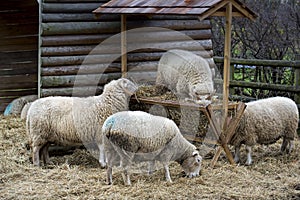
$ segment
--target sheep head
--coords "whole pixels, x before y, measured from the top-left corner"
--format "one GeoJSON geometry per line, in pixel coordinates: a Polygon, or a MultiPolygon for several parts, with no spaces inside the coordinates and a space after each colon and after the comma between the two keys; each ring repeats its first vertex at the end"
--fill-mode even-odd
{"type": "Polygon", "coordinates": [[[186,158],[181,165],[187,177],[191,178],[194,177],[198,176],[201,169],[201,166],[202,158],[199,154],[199,152],[195,150],[190,157],[186,158]]]}
{"type": "Polygon", "coordinates": [[[138,87],[136,84],[129,80],[125,78],[122,78],[118,80],[118,83],[121,88],[125,91],[125,93],[131,96],[132,95],[137,91],[138,87]]]}

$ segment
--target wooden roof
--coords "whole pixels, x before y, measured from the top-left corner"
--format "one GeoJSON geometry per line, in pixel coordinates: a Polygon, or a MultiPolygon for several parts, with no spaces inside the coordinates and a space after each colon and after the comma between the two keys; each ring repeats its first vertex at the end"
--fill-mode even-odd
{"type": "Polygon", "coordinates": [[[242,3],[238,0],[112,0],[104,4],[97,9],[92,12],[99,14],[147,14],[152,15],[156,14],[163,15],[197,15],[200,19],[204,19],[210,16],[224,16],[225,10],[226,5],[231,1],[233,8],[233,16],[246,17],[253,20],[258,16],[242,3]]]}

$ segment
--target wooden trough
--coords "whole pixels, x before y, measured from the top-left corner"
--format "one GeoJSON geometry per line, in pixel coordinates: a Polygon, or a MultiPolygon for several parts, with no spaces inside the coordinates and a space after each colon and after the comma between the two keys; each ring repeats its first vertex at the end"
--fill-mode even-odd
{"type": "Polygon", "coordinates": [[[192,102],[179,102],[177,99],[173,100],[158,96],[145,97],[143,96],[136,96],[131,98],[130,105],[130,110],[142,110],[149,113],[170,118],[178,125],[184,137],[190,141],[200,144],[218,145],[219,146],[213,159],[211,164],[214,166],[220,155],[223,148],[227,157],[231,164],[234,164],[234,160],[230,151],[228,145],[241,118],[246,106],[243,102],[229,102],[228,106],[228,110],[230,114],[226,121],[226,127],[222,127],[223,106],[221,101],[214,102],[207,104],[200,104],[192,102]],[[197,129],[189,131],[187,127],[181,124],[182,123],[193,123],[188,125],[192,126],[197,129]],[[150,110],[154,106],[158,106],[156,110],[150,110]],[[185,120],[180,120],[184,115],[187,119],[185,120]],[[187,117],[184,113],[188,113],[187,117]],[[198,130],[198,126],[200,126],[198,130]]]}

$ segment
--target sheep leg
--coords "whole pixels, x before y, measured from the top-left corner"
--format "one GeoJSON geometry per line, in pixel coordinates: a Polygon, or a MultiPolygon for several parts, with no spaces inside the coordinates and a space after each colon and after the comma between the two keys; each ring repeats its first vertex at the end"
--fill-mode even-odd
{"type": "Polygon", "coordinates": [[[99,150],[99,162],[101,166],[101,168],[105,168],[106,166],[106,162],[105,158],[106,160],[105,156],[104,145],[103,144],[99,144],[98,146],[99,150]]]}
{"type": "Polygon", "coordinates": [[[153,174],[154,170],[155,161],[153,160],[152,160],[148,162],[148,175],[149,175],[153,174]]]}
{"type": "Polygon", "coordinates": [[[251,147],[250,146],[246,146],[247,158],[246,165],[251,165],[252,163],[251,151],[251,147]]]}
{"type": "Polygon", "coordinates": [[[235,147],[235,155],[234,159],[235,163],[238,163],[240,159],[240,146],[241,145],[235,147]]]}
{"type": "Polygon", "coordinates": [[[50,163],[50,161],[48,149],[50,145],[50,143],[48,143],[44,145],[41,149],[41,158],[43,161],[45,165],[50,163]]]}
{"type": "Polygon", "coordinates": [[[164,165],[165,173],[166,181],[172,183],[172,181],[170,175],[169,168],[168,164],[166,164],[164,165]]]}
{"type": "Polygon", "coordinates": [[[283,138],[283,141],[281,147],[281,153],[284,153],[286,150],[287,146],[289,142],[286,138],[283,138]]]}
{"type": "Polygon", "coordinates": [[[294,147],[294,141],[293,140],[289,140],[289,141],[288,149],[286,151],[289,155],[292,151],[294,147]]]}
{"type": "Polygon", "coordinates": [[[124,169],[122,174],[124,183],[125,185],[130,186],[131,184],[130,176],[127,165],[124,169]]]}
{"type": "Polygon", "coordinates": [[[107,171],[107,182],[110,186],[112,183],[112,166],[108,166],[107,171]]]}
{"type": "Polygon", "coordinates": [[[33,165],[36,166],[40,166],[40,152],[41,146],[33,146],[32,151],[33,155],[32,157],[33,161],[33,165]]]}

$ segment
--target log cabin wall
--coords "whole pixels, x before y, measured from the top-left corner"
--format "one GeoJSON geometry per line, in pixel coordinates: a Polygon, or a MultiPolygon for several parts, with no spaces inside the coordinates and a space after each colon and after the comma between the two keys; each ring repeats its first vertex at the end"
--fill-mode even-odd
{"type": "MultiPolygon", "coordinates": [[[[108,40],[121,32],[121,19],[120,15],[108,15],[96,16],[91,12],[102,4],[107,2],[107,0],[43,0],[41,4],[40,65],[40,96],[64,95],[68,96],[72,95],[74,85],[76,85],[76,96],[88,96],[102,93],[103,85],[109,81],[121,77],[120,41],[117,39],[108,40]],[[111,62],[111,58],[114,58],[114,62],[111,62]]],[[[152,83],[155,81],[158,61],[163,53],[168,49],[177,48],[189,50],[199,54],[204,54],[211,63],[212,59],[211,26],[209,20],[199,21],[197,17],[177,16],[127,16],[127,30],[133,30],[134,28],[151,27],[164,28],[178,31],[194,39],[197,43],[184,41],[173,32],[163,31],[153,31],[141,33],[136,40],[131,40],[131,43],[135,43],[142,42],[144,47],[128,53],[128,77],[139,83],[143,82],[152,83]],[[198,51],[198,42],[207,52],[198,51]]]]}
{"type": "Polygon", "coordinates": [[[37,94],[37,88],[38,44],[38,30],[39,12],[37,0],[9,0],[9,1],[0,1],[0,78],[0,113],[2,113],[9,102],[18,97],[33,94],[37,94]]]}

